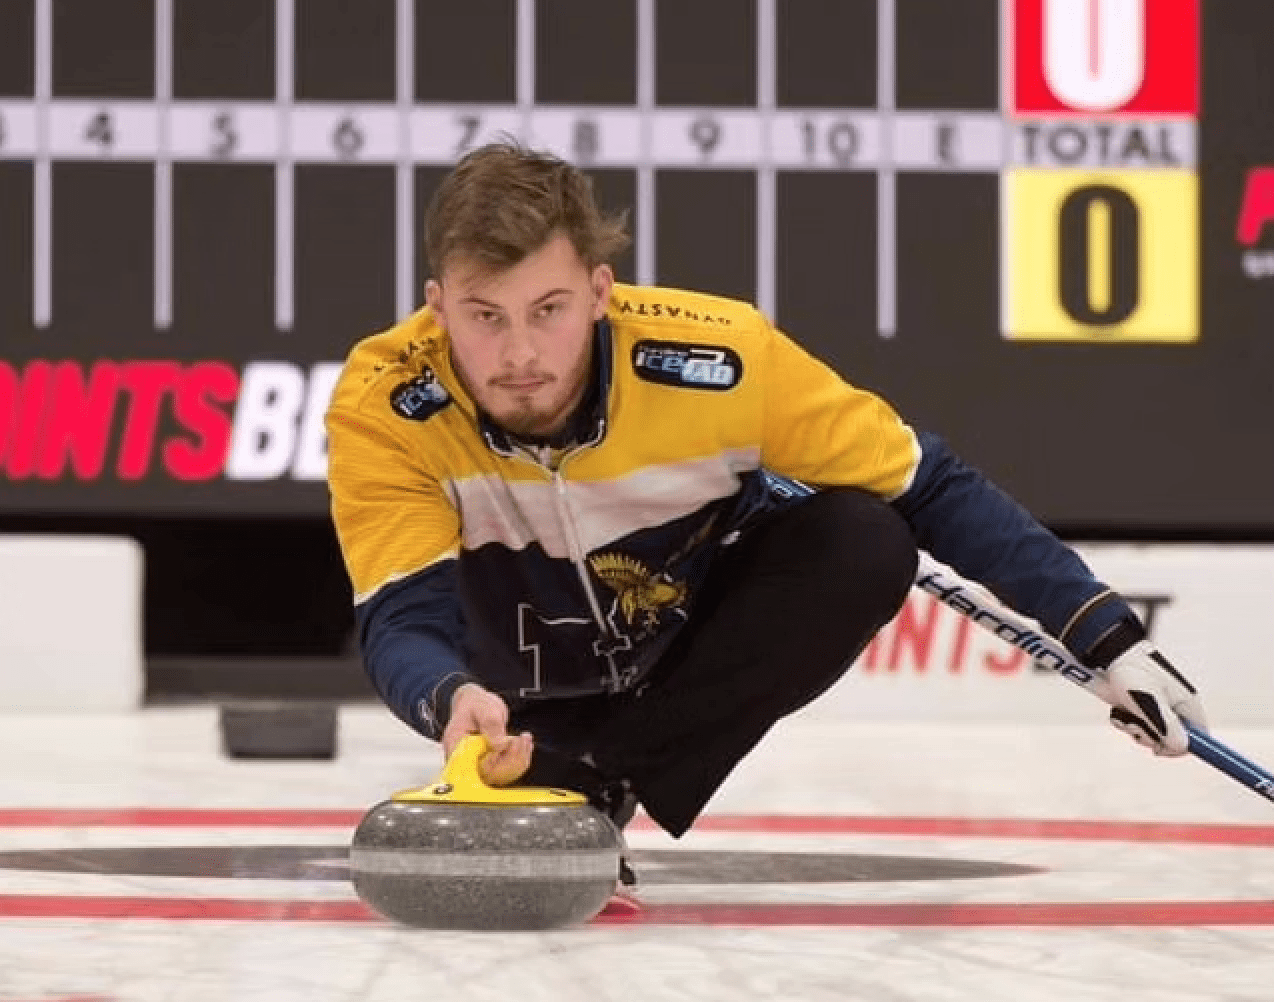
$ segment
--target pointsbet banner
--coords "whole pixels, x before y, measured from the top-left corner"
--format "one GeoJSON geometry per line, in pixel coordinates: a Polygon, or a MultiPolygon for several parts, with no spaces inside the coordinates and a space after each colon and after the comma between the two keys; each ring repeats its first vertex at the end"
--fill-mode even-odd
{"type": "Polygon", "coordinates": [[[73,484],[108,510],[120,505],[141,507],[119,488],[145,491],[146,485],[166,484],[188,493],[172,495],[189,506],[216,508],[225,485],[273,484],[272,501],[284,510],[312,505],[326,478],[327,462],[323,417],[340,370],[339,363],[321,363],[305,368],[289,362],[252,362],[240,368],[223,361],[176,362],[167,360],[99,361],[91,362],[33,360],[19,370],[0,361],[0,437],[5,475],[11,484],[57,486],[69,503],[74,503],[73,484]]]}
{"type": "Polygon", "coordinates": [[[424,209],[449,167],[477,145],[511,133],[587,168],[605,208],[631,210],[634,247],[616,263],[621,279],[691,288],[752,301],[852,382],[882,393],[915,425],[936,431],[1048,522],[1069,527],[1274,527],[1274,464],[1252,461],[1274,451],[1274,118],[1267,111],[1274,84],[1274,5],[1265,0],[922,0],[882,5],[655,1],[653,25],[639,26],[638,4],[445,4],[288,0],[206,2],[0,0],[0,510],[321,514],[327,504],[322,416],[337,367],[355,342],[417,309],[427,272],[421,249],[424,209]],[[552,39],[596,38],[598,60],[552,39]]]}

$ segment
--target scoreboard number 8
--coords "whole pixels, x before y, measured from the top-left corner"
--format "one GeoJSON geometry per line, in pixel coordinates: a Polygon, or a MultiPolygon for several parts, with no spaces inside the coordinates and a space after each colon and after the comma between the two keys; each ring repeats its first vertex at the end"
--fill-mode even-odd
{"type": "Polygon", "coordinates": [[[575,122],[572,132],[572,145],[574,154],[579,160],[588,161],[596,159],[600,152],[600,130],[597,122],[590,119],[580,119],[575,122]]]}

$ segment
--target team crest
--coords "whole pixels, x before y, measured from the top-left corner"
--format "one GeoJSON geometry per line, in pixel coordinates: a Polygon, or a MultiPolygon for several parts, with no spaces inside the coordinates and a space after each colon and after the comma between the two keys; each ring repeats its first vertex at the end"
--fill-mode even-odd
{"type": "Polygon", "coordinates": [[[590,557],[590,563],[597,576],[616,593],[620,609],[629,625],[635,625],[640,615],[644,628],[655,628],[662,609],[677,607],[685,602],[688,590],[685,583],[673,581],[665,574],[652,574],[642,562],[628,555],[609,553],[590,557]]]}
{"type": "Polygon", "coordinates": [[[398,384],[390,393],[391,408],[400,416],[410,420],[425,421],[446,406],[452,400],[447,390],[438,380],[434,372],[425,365],[417,376],[406,382],[398,384]]]}

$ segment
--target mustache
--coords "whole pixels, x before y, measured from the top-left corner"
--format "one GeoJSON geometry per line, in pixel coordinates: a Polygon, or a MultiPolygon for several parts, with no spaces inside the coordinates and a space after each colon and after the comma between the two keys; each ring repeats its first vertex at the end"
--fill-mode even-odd
{"type": "Polygon", "coordinates": [[[555,381],[556,377],[550,373],[535,371],[525,373],[506,373],[493,377],[488,381],[488,385],[497,386],[505,386],[510,384],[521,383],[532,381],[551,382],[555,381]]]}

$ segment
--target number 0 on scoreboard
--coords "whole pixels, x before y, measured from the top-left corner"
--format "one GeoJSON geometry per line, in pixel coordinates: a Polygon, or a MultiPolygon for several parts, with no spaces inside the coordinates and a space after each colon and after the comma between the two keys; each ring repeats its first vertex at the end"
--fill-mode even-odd
{"type": "Polygon", "coordinates": [[[1198,250],[1196,176],[1189,171],[1116,171],[1102,173],[1023,169],[1006,172],[1003,179],[1006,246],[1003,275],[1005,336],[1010,340],[1188,342],[1198,340],[1198,250]]]}

